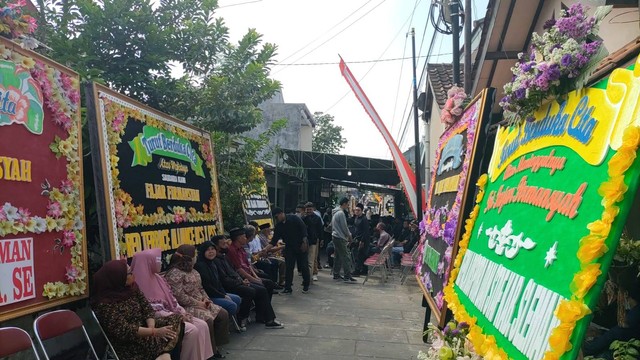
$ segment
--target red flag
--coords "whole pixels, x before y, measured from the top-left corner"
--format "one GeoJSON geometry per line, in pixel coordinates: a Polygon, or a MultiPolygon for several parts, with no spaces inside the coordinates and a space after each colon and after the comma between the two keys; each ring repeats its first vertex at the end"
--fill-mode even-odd
{"type": "Polygon", "coordinates": [[[366,111],[384,138],[391,152],[393,160],[396,166],[398,174],[403,185],[405,193],[415,216],[417,217],[416,188],[415,174],[413,170],[409,165],[406,159],[373,106],[342,58],[340,56],[340,69],[343,76],[366,111]]]}

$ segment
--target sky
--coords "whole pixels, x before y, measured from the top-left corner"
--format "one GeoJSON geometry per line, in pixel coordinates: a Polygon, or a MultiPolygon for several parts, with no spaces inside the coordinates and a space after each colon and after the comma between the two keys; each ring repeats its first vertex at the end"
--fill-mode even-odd
{"type": "MultiPolygon", "coordinates": [[[[218,14],[230,29],[230,40],[237,41],[250,28],[255,28],[263,37],[263,41],[278,45],[277,65],[272,68],[271,76],[281,82],[284,99],[286,103],[305,103],[311,112],[324,112],[334,116],[336,124],[342,126],[347,142],[341,154],[390,159],[390,153],[383,138],[341,75],[338,64],[340,54],[345,61],[403,152],[414,143],[412,107],[412,95],[411,28],[415,28],[417,63],[417,77],[419,82],[434,31],[428,20],[430,0],[220,0],[218,14]]],[[[438,34],[428,61],[432,63],[451,63],[451,36],[438,34]]],[[[483,17],[488,0],[472,0],[473,20],[483,17]]],[[[424,91],[424,80],[418,89],[424,91]]]]}

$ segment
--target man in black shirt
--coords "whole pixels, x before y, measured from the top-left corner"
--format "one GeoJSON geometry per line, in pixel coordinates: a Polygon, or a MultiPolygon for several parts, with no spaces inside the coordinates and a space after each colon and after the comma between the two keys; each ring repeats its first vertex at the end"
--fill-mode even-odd
{"type": "Polygon", "coordinates": [[[367,275],[367,270],[364,264],[367,257],[370,241],[370,230],[369,223],[364,213],[364,205],[359,202],[354,210],[354,229],[353,238],[357,248],[355,270],[352,276],[367,275]]]}
{"type": "Polygon", "coordinates": [[[307,228],[308,241],[309,245],[308,256],[309,270],[313,277],[312,278],[314,282],[318,280],[317,273],[318,275],[317,259],[319,244],[323,231],[322,219],[314,212],[314,207],[313,203],[309,202],[305,204],[305,215],[303,220],[307,228]]]}
{"type": "Polygon", "coordinates": [[[282,294],[292,294],[292,287],[294,268],[297,262],[298,271],[302,272],[303,278],[303,293],[307,293],[310,282],[310,278],[308,260],[308,245],[307,230],[305,225],[301,218],[296,215],[287,215],[279,208],[274,208],[272,212],[277,222],[271,242],[267,249],[277,245],[278,240],[283,240],[285,245],[284,254],[286,267],[285,284],[282,294]]]}

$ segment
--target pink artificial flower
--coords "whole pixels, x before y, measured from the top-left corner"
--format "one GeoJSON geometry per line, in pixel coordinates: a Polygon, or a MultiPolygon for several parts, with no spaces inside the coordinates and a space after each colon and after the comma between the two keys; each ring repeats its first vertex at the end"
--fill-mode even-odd
{"type": "Polygon", "coordinates": [[[62,246],[69,248],[75,245],[77,239],[76,238],[75,233],[71,230],[64,230],[63,235],[62,246]]]}
{"type": "Polygon", "coordinates": [[[7,3],[7,5],[10,9],[14,9],[19,8],[26,6],[26,0],[17,0],[13,3],[7,3]]]}
{"type": "Polygon", "coordinates": [[[23,208],[19,208],[18,213],[18,217],[17,221],[23,224],[26,224],[28,221],[30,217],[30,213],[28,209],[23,208]]]}
{"type": "Polygon", "coordinates": [[[65,267],[66,271],[66,272],[65,276],[68,282],[75,282],[79,275],[79,271],[78,270],[75,266],[71,265],[65,267]]]}
{"type": "Polygon", "coordinates": [[[50,202],[47,207],[47,215],[48,215],[54,218],[58,218],[63,215],[62,214],[61,204],[60,203],[56,201],[57,202],[50,202]]]}
{"type": "Polygon", "coordinates": [[[28,25],[28,33],[32,34],[33,33],[37,30],[38,26],[35,18],[27,15],[24,18],[28,25]]]}
{"type": "Polygon", "coordinates": [[[183,215],[178,214],[174,214],[174,221],[176,224],[180,224],[180,223],[185,221],[183,215]]]}
{"type": "Polygon", "coordinates": [[[71,90],[68,95],[69,99],[73,105],[77,105],[79,103],[80,99],[80,92],[76,90],[71,90]]]}
{"type": "Polygon", "coordinates": [[[69,194],[73,191],[74,185],[72,181],[68,179],[66,179],[61,181],[60,190],[65,194],[69,194]]]}

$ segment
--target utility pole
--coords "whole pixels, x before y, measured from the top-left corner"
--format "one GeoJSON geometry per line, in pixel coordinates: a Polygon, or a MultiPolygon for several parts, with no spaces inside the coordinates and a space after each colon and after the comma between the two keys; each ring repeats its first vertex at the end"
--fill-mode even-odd
{"type": "Polygon", "coordinates": [[[465,11],[464,22],[464,47],[465,51],[464,58],[464,85],[465,93],[471,96],[472,89],[471,68],[471,53],[472,51],[471,46],[472,38],[471,40],[472,32],[472,12],[471,8],[472,8],[471,0],[465,0],[465,4],[464,7],[465,11]]]}
{"type": "Polygon", "coordinates": [[[460,13],[459,4],[458,0],[453,0],[449,3],[450,9],[451,23],[451,27],[453,35],[453,82],[455,86],[460,86],[460,53],[459,36],[460,32],[459,27],[459,19],[460,13]]]}
{"type": "Polygon", "coordinates": [[[415,30],[414,28],[411,29],[412,45],[412,54],[413,76],[413,104],[414,126],[414,137],[415,147],[414,151],[415,159],[415,170],[416,192],[416,208],[417,220],[419,223],[422,219],[422,189],[421,172],[420,145],[419,127],[418,104],[417,88],[416,67],[415,30]]]}

